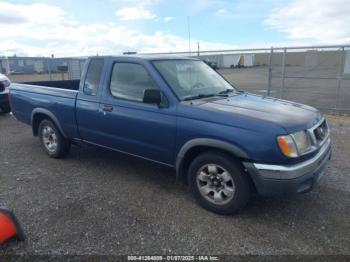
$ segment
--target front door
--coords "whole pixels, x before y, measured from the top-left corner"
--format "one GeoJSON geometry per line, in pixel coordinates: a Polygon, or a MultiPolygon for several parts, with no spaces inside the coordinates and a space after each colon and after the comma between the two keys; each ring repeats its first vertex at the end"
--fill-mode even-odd
{"type": "Polygon", "coordinates": [[[173,153],[175,144],[176,126],[176,121],[175,108],[170,106],[161,108],[157,105],[143,103],[143,94],[145,89],[157,89],[159,88],[146,69],[142,64],[127,62],[114,62],[111,74],[110,79],[107,83],[105,93],[100,103],[101,121],[99,121],[99,131],[104,134],[104,145],[124,152],[171,165],[173,160],[173,153]]]}

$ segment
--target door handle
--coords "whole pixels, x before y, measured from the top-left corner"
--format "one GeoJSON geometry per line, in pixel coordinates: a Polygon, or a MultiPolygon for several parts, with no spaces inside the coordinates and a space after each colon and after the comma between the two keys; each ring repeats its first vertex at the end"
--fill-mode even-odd
{"type": "Polygon", "coordinates": [[[102,111],[107,112],[112,112],[113,110],[113,106],[111,105],[104,105],[102,109],[102,111]]]}

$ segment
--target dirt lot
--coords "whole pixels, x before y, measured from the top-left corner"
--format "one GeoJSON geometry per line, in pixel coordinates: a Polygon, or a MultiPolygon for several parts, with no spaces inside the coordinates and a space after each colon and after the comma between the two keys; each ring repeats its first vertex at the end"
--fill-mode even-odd
{"type": "Polygon", "coordinates": [[[49,159],[42,149],[38,140],[32,137],[30,127],[23,125],[9,116],[0,116],[0,203],[13,209],[22,223],[28,238],[24,243],[11,243],[0,249],[0,254],[45,255],[116,255],[147,254],[271,254],[275,255],[296,254],[331,255],[350,254],[350,117],[326,115],[331,127],[334,148],[332,161],[318,187],[310,193],[279,198],[262,198],[254,196],[249,205],[241,214],[234,216],[221,216],[208,212],[197,205],[184,185],[176,184],[173,171],[135,158],[96,148],[74,147],[70,155],[64,160],[49,159]]]}

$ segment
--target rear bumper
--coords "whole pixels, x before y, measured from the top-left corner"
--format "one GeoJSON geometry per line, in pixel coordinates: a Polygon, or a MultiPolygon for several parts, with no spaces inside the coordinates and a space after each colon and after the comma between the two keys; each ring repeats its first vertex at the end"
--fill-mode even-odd
{"type": "Polygon", "coordinates": [[[331,142],[329,137],[326,141],[315,157],[299,164],[284,166],[286,165],[272,165],[247,162],[243,163],[248,172],[252,178],[259,194],[267,196],[282,194],[299,193],[306,192],[312,189],[322,175],[326,166],[331,156],[331,142]]]}

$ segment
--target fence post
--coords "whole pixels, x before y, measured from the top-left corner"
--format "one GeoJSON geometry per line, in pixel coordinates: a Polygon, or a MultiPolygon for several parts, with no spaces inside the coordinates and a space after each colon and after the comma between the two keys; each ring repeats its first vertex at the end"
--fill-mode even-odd
{"type": "Polygon", "coordinates": [[[6,75],[10,75],[11,73],[9,59],[7,55],[6,60],[6,75]]]}
{"type": "Polygon", "coordinates": [[[342,84],[344,68],[345,52],[345,48],[344,45],[341,49],[339,64],[338,74],[337,79],[337,85],[336,98],[336,102],[335,109],[338,109],[339,107],[339,101],[341,88],[342,84]]]}
{"type": "Polygon", "coordinates": [[[79,59],[79,74],[81,78],[82,72],[81,59],[80,61],[79,59]]]}
{"type": "Polygon", "coordinates": [[[273,58],[272,60],[273,56],[273,47],[271,47],[269,58],[269,62],[268,75],[268,85],[267,96],[270,96],[271,92],[272,80],[272,68],[273,58]]]}
{"type": "Polygon", "coordinates": [[[68,70],[67,74],[68,80],[71,80],[71,74],[72,68],[71,59],[68,58],[67,60],[68,70]]]}
{"type": "Polygon", "coordinates": [[[280,93],[281,98],[285,97],[284,96],[285,86],[285,77],[286,61],[286,48],[283,49],[282,66],[282,81],[280,93]]]}
{"type": "Polygon", "coordinates": [[[52,77],[51,66],[51,58],[49,57],[47,61],[48,61],[48,66],[49,80],[52,81],[52,77]]]}

